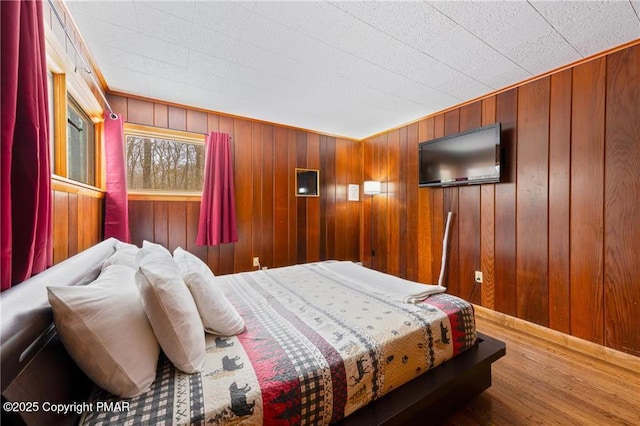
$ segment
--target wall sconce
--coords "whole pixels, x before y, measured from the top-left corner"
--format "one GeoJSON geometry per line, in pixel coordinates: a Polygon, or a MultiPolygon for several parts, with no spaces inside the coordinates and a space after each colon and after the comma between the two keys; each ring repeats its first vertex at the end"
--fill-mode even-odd
{"type": "Polygon", "coordinates": [[[373,242],[374,228],[374,196],[381,193],[381,181],[365,181],[363,186],[364,188],[364,195],[371,195],[371,231],[370,236],[371,258],[371,269],[374,269],[374,264],[375,250],[373,242]]]}
{"type": "Polygon", "coordinates": [[[365,181],[364,184],[364,194],[367,195],[371,195],[373,196],[381,193],[381,182],[379,181],[365,181]]]}

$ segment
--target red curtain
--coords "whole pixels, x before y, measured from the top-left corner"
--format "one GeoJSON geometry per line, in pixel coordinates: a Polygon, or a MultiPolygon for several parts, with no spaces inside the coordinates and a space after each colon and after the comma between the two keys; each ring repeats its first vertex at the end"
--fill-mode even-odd
{"type": "Polygon", "coordinates": [[[1,289],[4,290],[43,270],[52,263],[52,245],[49,140],[48,134],[49,124],[46,60],[43,21],[43,10],[41,1],[0,1],[1,27],[1,83],[1,195],[1,289]]]}
{"type": "Polygon", "coordinates": [[[104,231],[104,238],[114,237],[125,242],[130,242],[126,174],[126,162],[124,148],[123,118],[119,115],[114,113],[105,113],[105,152],[106,174],[106,189],[104,231]]]}
{"type": "Polygon", "coordinates": [[[198,232],[196,240],[196,245],[215,245],[234,242],[238,240],[236,228],[234,180],[229,134],[211,132],[207,135],[205,157],[205,173],[199,220],[198,232]]]}

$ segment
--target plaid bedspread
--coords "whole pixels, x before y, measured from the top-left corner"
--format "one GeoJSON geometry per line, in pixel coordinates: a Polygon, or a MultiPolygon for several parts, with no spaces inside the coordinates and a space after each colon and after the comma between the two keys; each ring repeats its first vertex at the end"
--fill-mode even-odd
{"type": "MultiPolygon", "coordinates": [[[[228,339],[207,334],[207,354],[205,370],[199,374],[189,375],[176,370],[167,359],[161,356],[156,380],[148,393],[129,400],[127,410],[106,412],[86,412],[82,420],[85,425],[127,424],[205,424],[209,425],[234,424],[252,425],[329,424],[337,421],[408,381],[471,347],[477,341],[472,306],[460,298],[444,294],[435,295],[416,305],[397,302],[386,297],[367,294],[354,281],[328,270],[320,262],[282,268],[216,277],[216,285],[220,285],[246,322],[246,332],[228,339]]],[[[98,389],[92,394],[92,401],[118,401],[116,397],[98,389]]]]}

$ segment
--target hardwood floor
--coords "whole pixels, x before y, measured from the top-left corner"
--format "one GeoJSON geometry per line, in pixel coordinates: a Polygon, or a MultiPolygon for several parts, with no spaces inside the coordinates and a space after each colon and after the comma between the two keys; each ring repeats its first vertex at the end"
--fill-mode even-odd
{"type": "Polygon", "coordinates": [[[531,334],[513,329],[507,325],[477,316],[477,330],[506,342],[508,354],[493,364],[493,386],[474,399],[463,409],[448,420],[447,425],[531,425],[535,424],[558,425],[640,425],[640,358],[631,357],[624,360],[624,368],[540,338],[531,334]]]}

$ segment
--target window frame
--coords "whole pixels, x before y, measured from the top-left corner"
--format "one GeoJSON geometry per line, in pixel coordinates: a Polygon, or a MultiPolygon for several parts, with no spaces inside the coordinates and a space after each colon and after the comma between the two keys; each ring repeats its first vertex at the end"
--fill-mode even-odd
{"type": "MultiPolygon", "coordinates": [[[[193,144],[201,145],[205,148],[205,134],[192,132],[142,125],[131,123],[124,123],[124,150],[127,151],[127,136],[136,136],[159,139],[171,140],[193,144]]],[[[199,201],[202,195],[201,191],[162,190],[144,189],[131,189],[127,188],[130,200],[176,200],[199,201]]],[[[128,174],[128,168],[125,172],[128,174]]]]}
{"type": "Polygon", "coordinates": [[[103,140],[103,122],[98,117],[98,112],[94,111],[95,107],[85,95],[75,89],[73,84],[69,84],[66,72],[48,55],[47,59],[48,71],[52,76],[53,86],[50,90],[53,96],[53,111],[50,111],[50,118],[53,122],[53,134],[49,135],[51,148],[51,171],[52,177],[75,183],[81,186],[85,186],[100,191],[104,191],[103,160],[102,150],[103,140]],[[89,184],[68,178],[68,169],[67,112],[69,97],[73,99],[76,106],[91,123],[93,130],[93,146],[94,156],[93,160],[94,176],[94,184],[89,184]]]}
{"type": "MultiPolygon", "coordinates": [[[[66,118],[64,130],[65,132],[66,149],[64,153],[66,169],[66,173],[65,175],[69,180],[95,187],[98,181],[97,176],[99,172],[99,168],[97,166],[99,156],[97,154],[98,144],[96,139],[97,133],[96,124],[84,110],[80,104],[68,93],[65,112],[66,118]],[[87,131],[87,135],[90,135],[90,141],[85,141],[87,145],[92,145],[87,154],[86,163],[86,168],[91,167],[91,172],[92,182],[84,182],[80,180],[71,178],[69,175],[69,147],[68,126],[71,125],[76,127],[74,124],[69,122],[68,109],[70,108],[74,109],[76,114],[90,126],[91,131],[87,131]]],[[[89,175],[88,169],[86,174],[89,175]]]]}

